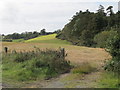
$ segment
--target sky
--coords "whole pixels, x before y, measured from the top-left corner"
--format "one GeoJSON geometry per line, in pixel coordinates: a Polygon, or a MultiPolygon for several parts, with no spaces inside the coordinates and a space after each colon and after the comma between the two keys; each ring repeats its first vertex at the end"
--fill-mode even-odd
{"type": "Polygon", "coordinates": [[[40,32],[40,30],[44,28],[47,30],[45,31],[51,32],[56,30],[61,29],[63,28],[65,24],[67,24],[72,17],[77,12],[80,10],[84,11],[87,9],[88,9],[93,12],[96,12],[100,4],[104,6],[106,8],[111,5],[115,8],[113,8],[114,12],[117,12],[118,10],[118,1],[116,0],[89,0],[89,3],[88,0],[83,0],[85,1],[79,0],[0,0],[0,34],[4,34],[19,33],[27,31],[28,32],[32,31],[36,31],[40,32]]]}

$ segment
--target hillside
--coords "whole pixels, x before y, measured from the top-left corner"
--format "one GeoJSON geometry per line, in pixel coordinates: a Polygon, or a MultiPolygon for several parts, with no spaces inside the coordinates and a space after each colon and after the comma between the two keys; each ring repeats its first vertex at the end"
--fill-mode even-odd
{"type": "MultiPolygon", "coordinates": [[[[108,7],[107,12],[110,12],[110,14],[106,13],[103,6],[101,5],[100,5],[98,10],[95,11],[97,11],[96,13],[92,12],[91,12],[88,10],[84,11],[86,12],[80,11],[75,13],[77,14],[73,16],[69,23],[66,24],[62,30],[57,36],[57,38],[64,40],[70,41],[71,42],[75,45],[84,46],[92,46],[94,47],[98,45],[99,41],[98,39],[98,41],[94,40],[96,36],[100,33],[104,31],[108,31],[112,30],[115,31],[120,32],[120,27],[119,29],[120,23],[120,18],[117,17],[120,17],[120,11],[119,11],[116,13],[113,12],[112,8],[112,6],[110,10],[110,6],[108,7]]],[[[102,37],[105,37],[104,33],[103,35],[102,33],[102,37]]],[[[102,43],[104,43],[103,41],[102,43]]]]}
{"type": "Polygon", "coordinates": [[[44,43],[49,43],[62,44],[69,44],[71,43],[65,40],[61,40],[56,38],[56,35],[58,34],[49,34],[51,35],[46,35],[37,37],[32,39],[27,40],[24,42],[31,42],[44,43]]]}

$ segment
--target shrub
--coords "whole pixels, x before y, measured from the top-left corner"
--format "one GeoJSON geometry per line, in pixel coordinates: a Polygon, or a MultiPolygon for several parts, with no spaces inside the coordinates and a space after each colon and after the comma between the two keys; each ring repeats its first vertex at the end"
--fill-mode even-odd
{"type": "Polygon", "coordinates": [[[110,36],[112,37],[108,38],[107,42],[106,51],[110,53],[112,57],[111,61],[108,61],[106,65],[105,66],[105,70],[113,71],[118,73],[119,71],[120,73],[120,36],[117,32],[117,30],[115,35],[110,34],[112,35],[110,36]]]}
{"type": "Polygon", "coordinates": [[[95,34],[94,41],[95,42],[97,47],[105,48],[106,46],[107,39],[111,37],[116,34],[116,32],[112,30],[110,31],[104,31],[100,33],[99,32],[96,36],[95,34]]]}
{"type": "Polygon", "coordinates": [[[110,56],[116,57],[120,57],[120,36],[117,32],[117,30],[115,34],[112,34],[111,32],[111,37],[109,37],[107,41],[107,44],[106,47],[107,45],[106,50],[107,51],[112,55],[110,56]]]}
{"type": "Polygon", "coordinates": [[[112,71],[117,73],[120,72],[120,61],[119,61],[115,58],[112,59],[108,61],[107,62],[105,66],[104,65],[104,69],[108,71],[112,71]]]}

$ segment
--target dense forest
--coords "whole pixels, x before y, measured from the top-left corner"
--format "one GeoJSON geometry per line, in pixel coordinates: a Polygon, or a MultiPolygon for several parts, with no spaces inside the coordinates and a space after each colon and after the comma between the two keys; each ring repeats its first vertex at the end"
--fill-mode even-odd
{"type": "Polygon", "coordinates": [[[96,13],[92,12],[91,12],[88,10],[87,10],[84,12],[80,11],[76,13],[77,14],[73,16],[69,23],[65,25],[61,32],[57,35],[57,38],[64,40],[70,41],[71,42],[75,45],[89,46],[96,47],[94,46],[104,47],[105,43],[105,41],[109,38],[111,33],[113,34],[117,32],[116,31],[120,33],[119,31],[120,29],[120,11],[119,11],[116,13],[113,12],[113,6],[109,6],[106,10],[105,12],[104,6],[100,5],[99,8],[96,13]]]}

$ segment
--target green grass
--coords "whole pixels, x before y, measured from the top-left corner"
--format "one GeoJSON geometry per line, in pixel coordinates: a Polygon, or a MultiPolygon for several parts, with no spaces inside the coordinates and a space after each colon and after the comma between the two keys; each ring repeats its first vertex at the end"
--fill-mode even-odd
{"type": "Polygon", "coordinates": [[[120,81],[119,83],[120,79],[119,80],[118,75],[116,75],[112,72],[103,72],[102,75],[101,79],[99,81],[100,87],[103,88],[118,88],[119,87],[120,89],[120,86],[117,85],[120,84],[120,81]]]}
{"type": "Polygon", "coordinates": [[[14,39],[11,41],[16,42],[23,42],[25,40],[23,39],[14,39]]]}
{"type": "Polygon", "coordinates": [[[56,38],[56,35],[58,34],[51,34],[49,35],[41,36],[31,39],[24,41],[27,42],[32,42],[43,43],[47,43],[60,44],[69,44],[71,43],[65,40],[61,40],[56,38]]]}

